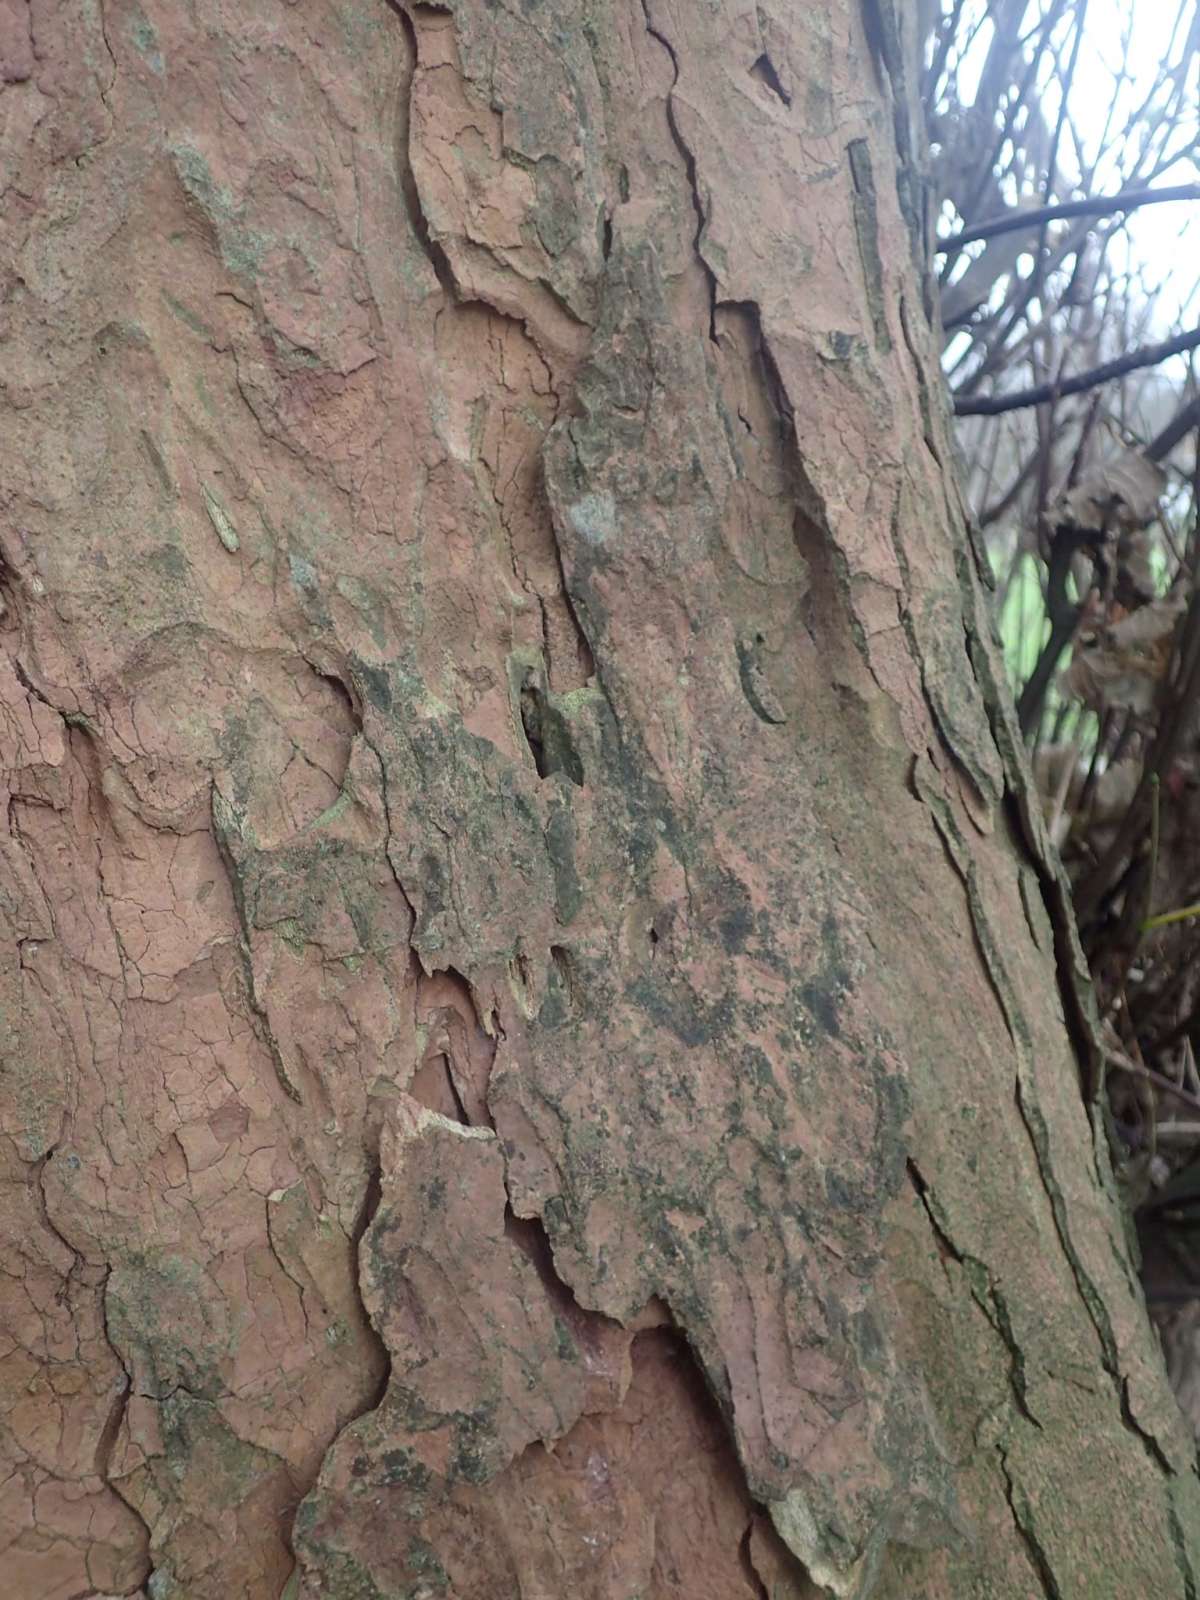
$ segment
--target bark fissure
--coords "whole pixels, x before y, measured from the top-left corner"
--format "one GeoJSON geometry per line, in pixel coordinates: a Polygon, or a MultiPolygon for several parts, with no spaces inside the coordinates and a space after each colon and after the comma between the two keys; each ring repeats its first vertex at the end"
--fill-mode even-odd
{"type": "Polygon", "coordinates": [[[266,1237],[270,1251],[281,1273],[294,1286],[304,1319],[306,1334],[312,1329],[308,1308],[308,1287],[300,1277],[294,1272],[281,1253],[272,1223],[272,1201],[268,1196],[264,1201],[266,1237]]]}
{"type": "MultiPolygon", "coordinates": [[[[1005,811],[1035,871],[1053,935],[1057,983],[1077,1060],[1084,1097],[1090,1105],[1096,1102],[1103,1084],[1103,1054],[1099,1040],[1090,976],[1076,927],[1070,886],[1063,867],[1048,838],[1020,736],[999,669],[999,648],[986,602],[964,556],[955,561],[967,635],[967,653],[971,670],[983,694],[991,736],[1005,770],[1005,811]]],[[[985,553],[979,552],[977,565],[990,573],[985,553]]]]}
{"type": "Polygon", "coordinates": [[[910,1181],[941,1250],[964,1271],[970,1294],[978,1308],[1005,1348],[1008,1364],[1009,1383],[1016,1412],[1040,1432],[1043,1426],[1030,1406],[1026,1368],[1026,1353],[1014,1330],[1007,1302],[986,1262],[959,1249],[948,1230],[946,1219],[939,1216],[935,1198],[911,1157],[907,1164],[910,1181]]]}
{"type": "Polygon", "coordinates": [[[739,1553],[747,1578],[752,1586],[755,1600],[771,1600],[767,1587],[754,1565],[752,1551],[752,1536],[755,1528],[752,1521],[747,1526],[739,1546],[739,1553]]]}
{"type": "MultiPolygon", "coordinates": [[[[392,878],[408,911],[411,920],[409,932],[410,941],[418,921],[416,909],[397,868],[392,851],[392,842],[397,836],[397,831],[394,827],[389,791],[388,768],[382,753],[364,726],[362,738],[377,762],[380,778],[380,792],[386,830],[383,852],[392,878]]],[[[416,958],[421,961],[420,952],[413,947],[416,958]]]]}
{"type": "Polygon", "coordinates": [[[783,86],[776,68],[769,55],[765,51],[755,61],[750,69],[751,76],[761,83],[786,107],[791,108],[792,96],[783,86]]]}
{"type": "Polygon", "coordinates": [[[448,303],[452,305],[462,299],[444,248],[432,235],[422,204],[409,153],[409,142],[411,125],[410,102],[412,87],[419,66],[418,43],[416,29],[409,11],[399,0],[384,0],[398,20],[405,40],[409,80],[399,88],[398,101],[404,115],[398,120],[396,169],[398,182],[409,224],[432,268],[439,286],[448,303]]]}
{"type": "Polygon", "coordinates": [[[877,204],[873,171],[867,140],[853,140],[846,150],[853,183],[855,228],[868,305],[873,328],[876,349],[885,353],[890,349],[890,337],[883,296],[884,274],[879,249],[877,204]]]}
{"type": "Polygon", "coordinates": [[[1056,1577],[1047,1553],[1038,1535],[1035,1519],[1031,1517],[1028,1506],[1020,1492],[1009,1467],[1008,1457],[1003,1447],[998,1447],[998,1455],[1005,1482],[1009,1509],[1015,1526],[1028,1551],[1030,1562],[1037,1577],[1046,1600],[1067,1600],[1056,1577]]]}
{"type": "MultiPolygon", "coordinates": [[[[382,1404],[391,1379],[392,1356],[370,1313],[363,1295],[361,1276],[361,1258],[364,1240],[377,1216],[382,1198],[382,1167],[377,1155],[372,1162],[363,1196],[361,1208],[349,1238],[352,1255],[358,1269],[354,1276],[363,1323],[371,1332],[380,1360],[380,1375],[373,1392],[346,1426],[378,1409],[382,1404]]],[[[332,1448],[337,1440],[332,1440],[328,1448],[332,1448]]]]}
{"type": "MultiPolygon", "coordinates": [[[[1012,711],[997,676],[995,645],[989,646],[990,627],[981,621],[982,603],[963,554],[956,564],[963,599],[968,661],[984,693],[989,728],[1006,773],[1005,813],[1013,818],[1013,833],[1023,841],[1033,866],[1052,934],[1058,990],[1075,1054],[1092,1134],[1090,1154],[1097,1185],[1111,1196],[1114,1192],[1105,1130],[1093,1109],[1102,1093],[1104,1066],[1090,978],[1076,928],[1069,885],[1063,868],[1046,834],[1012,711]]],[[[1058,1231],[1082,1300],[1099,1339],[1103,1363],[1117,1396],[1122,1422],[1168,1479],[1176,1472],[1155,1431],[1145,1428],[1133,1413],[1121,1355],[1108,1307],[1068,1238],[1064,1199],[1054,1175],[1042,1113],[1032,1100],[1028,1033],[1019,1022],[1021,1004],[1004,974],[996,992],[1011,1033],[1017,1018],[1022,1039],[1013,1034],[1019,1067],[1018,1106],[1033,1145],[1058,1231]]],[[[977,938],[984,910],[973,902],[971,910],[977,938]]],[[[1127,1257],[1119,1260],[1131,1290],[1135,1286],[1127,1257]]],[[[935,807],[934,816],[940,833],[944,825],[935,807]]],[[[994,980],[992,959],[987,959],[988,976],[994,980]]]]}
{"type": "Polygon", "coordinates": [[[1016,1102],[1049,1205],[1056,1232],[1099,1341],[1103,1362],[1126,1417],[1120,1359],[1110,1316],[1072,1240],[1062,1192],[1056,1176],[1043,1114],[1037,1100],[1031,1061],[1032,1046],[1019,1001],[1005,967],[1000,948],[993,935],[979,888],[975,865],[966,854],[965,845],[945,805],[931,789],[922,793],[951,863],[962,881],[980,959],[1013,1045],[1016,1068],[1016,1102]]]}
{"type": "MultiPolygon", "coordinates": [[[[554,407],[544,430],[548,432],[568,404],[570,361],[565,366],[544,347],[533,306],[508,309],[493,295],[468,292],[459,281],[446,245],[434,236],[414,168],[411,100],[421,67],[418,34],[410,10],[396,0],[386,2],[402,24],[409,64],[408,82],[401,86],[399,99],[404,108],[397,134],[398,181],[413,231],[430,262],[446,302],[443,314],[452,316],[473,305],[483,307],[501,323],[515,328],[536,347],[554,407]]],[[[566,589],[550,512],[540,480],[535,493],[558,568],[560,591],[548,597],[540,591],[519,560],[514,535],[499,483],[491,479],[491,494],[507,541],[514,577],[540,608],[543,620],[543,648],[548,670],[568,689],[586,682],[593,671],[589,644],[566,589]],[[554,648],[547,608],[548,598],[561,606],[564,619],[573,635],[574,664],[554,648]]],[[[585,327],[551,284],[542,278],[536,286],[537,292],[550,296],[557,310],[583,331],[585,327]]],[[[473,241],[461,240],[458,249],[480,249],[473,241]]],[[[526,282],[517,293],[533,294],[535,286],[526,282]]],[[[483,477],[489,474],[485,463],[477,468],[483,477]]]]}
{"type": "MultiPolygon", "coordinates": [[[[239,925],[238,945],[247,1002],[255,1019],[255,1025],[270,1055],[279,1087],[299,1107],[305,1103],[301,1087],[295,1080],[274,1032],[266,1006],[257,991],[253,965],[253,917],[246,903],[244,878],[234,854],[235,841],[240,841],[237,813],[214,784],[211,794],[211,811],[214,837],[228,878],[239,925]]],[[[314,1082],[311,1086],[319,1102],[321,1086],[314,1082]]]]}
{"type": "Polygon", "coordinates": [[[96,1473],[133,1516],[139,1527],[142,1540],[141,1555],[144,1561],[144,1569],[139,1580],[129,1592],[135,1593],[153,1577],[155,1563],[152,1556],[153,1530],[139,1503],[126,1492],[113,1471],[114,1459],[124,1426],[133,1389],[132,1375],[110,1328],[107,1294],[112,1268],[108,1266],[99,1291],[101,1318],[105,1341],[120,1374],[120,1387],[97,1443],[96,1460],[96,1473]]]}
{"type": "MultiPolygon", "coordinates": [[[[373,1388],[365,1397],[361,1405],[347,1417],[335,1435],[326,1442],[325,1454],[332,1450],[354,1425],[378,1410],[384,1403],[391,1382],[392,1355],[375,1322],[366,1303],[361,1278],[363,1242],[379,1210],[382,1197],[381,1164],[377,1153],[372,1159],[359,1212],[349,1235],[348,1242],[354,1269],[351,1276],[357,1294],[362,1326],[368,1331],[378,1358],[379,1376],[373,1388]]],[[[286,1530],[288,1551],[295,1557],[297,1544],[296,1520],[305,1496],[315,1485],[318,1474],[315,1470],[304,1483],[299,1484],[295,1508],[286,1530]]],[[[303,1298],[304,1289],[297,1281],[297,1288],[303,1298]]],[[[288,1277],[292,1276],[280,1261],[280,1265],[288,1277]]]]}
{"type": "Polygon", "coordinates": [[[696,228],[692,243],[694,256],[701,269],[709,291],[709,337],[713,344],[717,342],[716,316],[718,307],[718,278],[703,251],[703,239],[708,220],[700,188],[697,158],[680,131],[674,103],[675,89],[679,84],[680,67],[678,54],[668,37],[654,24],[651,11],[651,0],[640,0],[644,14],[647,32],[666,52],[672,68],[673,83],[666,100],[666,113],[671,135],[684,167],[691,204],[696,220],[696,228]]]}
{"type": "Polygon", "coordinates": [[[1197,1570],[1190,1557],[1187,1540],[1177,1512],[1172,1505],[1169,1514],[1169,1531],[1183,1589],[1184,1600],[1196,1600],[1200,1591],[1197,1570]]]}

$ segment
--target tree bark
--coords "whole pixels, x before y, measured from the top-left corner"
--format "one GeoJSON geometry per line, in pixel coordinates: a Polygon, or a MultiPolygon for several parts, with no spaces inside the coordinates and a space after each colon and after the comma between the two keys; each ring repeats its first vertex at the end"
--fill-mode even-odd
{"type": "Polygon", "coordinates": [[[912,43],[886,1],[456,1],[445,10],[352,0],[34,2],[0,9],[4,117],[3,744],[8,788],[0,883],[4,1135],[3,1474],[9,1592],[24,1598],[624,1599],[1195,1595],[1200,1512],[1193,1452],[1164,1383],[1113,1193],[1066,899],[1026,779],[959,497],[925,296],[912,43]]]}

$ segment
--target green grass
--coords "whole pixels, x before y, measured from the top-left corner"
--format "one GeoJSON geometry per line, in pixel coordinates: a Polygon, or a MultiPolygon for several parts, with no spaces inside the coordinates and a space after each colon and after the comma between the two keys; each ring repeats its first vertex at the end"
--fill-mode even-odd
{"type": "MultiPolygon", "coordinates": [[[[1028,551],[1019,553],[997,618],[1005,665],[1014,696],[1018,696],[1032,672],[1051,629],[1044,596],[1042,563],[1028,551]]],[[[1076,741],[1082,757],[1089,756],[1099,729],[1095,713],[1080,703],[1063,696],[1056,677],[1047,694],[1041,723],[1034,743],[1052,739],[1058,742],[1076,741]]],[[[1012,555],[995,550],[991,555],[999,583],[1004,581],[1005,568],[1012,555]]],[[[1069,649],[1060,663],[1059,674],[1070,664],[1069,649]]],[[[1077,597],[1073,578],[1069,590],[1072,600],[1077,597]]]]}

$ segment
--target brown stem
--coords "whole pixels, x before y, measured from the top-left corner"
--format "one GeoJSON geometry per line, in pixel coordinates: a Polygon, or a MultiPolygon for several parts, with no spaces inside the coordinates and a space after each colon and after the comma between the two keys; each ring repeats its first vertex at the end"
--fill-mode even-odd
{"type": "Polygon", "coordinates": [[[1015,210],[952,236],[937,245],[937,254],[946,253],[975,242],[991,239],[1013,231],[1037,227],[1056,220],[1080,216],[1102,217],[1159,203],[1200,199],[1200,184],[1183,184],[1158,188],[1129,189],[1115,195],[1091,197],[1024,211],[1015,210]]]}
{"type": "Polygon", "coordinates": [[[1013,393],[979,397],[955,396],[954,407],[956,415],[993,415],[1041,404],[1051,400],[1086,391],[1138,369],[1157,365],[1173,356],[1200,346],[1200,327],[1156,344],[1143,347],[1086,372],[1013,393]]]}

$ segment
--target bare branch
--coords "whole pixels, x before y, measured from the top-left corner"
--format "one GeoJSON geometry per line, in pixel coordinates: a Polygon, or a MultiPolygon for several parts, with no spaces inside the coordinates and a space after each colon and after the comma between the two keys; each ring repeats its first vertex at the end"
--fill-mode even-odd
{"type": "Polygon", "coordinates": [[[1149,460],[1159,462],[1168,455],[1190,430],[1200,427],[1200,394],[1187,403],[1146,448],[1144,453],[1149,460]]]}
{"type": "Polygon", "coordinates": [[[1155,189],[1151,188],[1131,189],[1112,196],[1087,198],[1026,211],[1014,210],[1005,215],[964,231],[938,244],[937,253],[942,254],[957,250],[963,246],[1027,228],[1031,229],[1052,221],[1077,216],[1107,216],[1149,205],[1182,200],[1200,200],[1200,184],[1183,184],[1155,189]]]}
{"type": "Polygon", "coordinates": [[[954,409],[956,415],[993,415],[1050,402],[1067,396],[1084,392],[1102,383],[1111,381],[1135,370],[1157,365],[1173,356],[1200,346],[1200,327],[1159,343],[1146,346],[1085,372],[1012,393],[986,396],[955,396],[954,409]]]}

